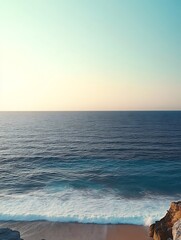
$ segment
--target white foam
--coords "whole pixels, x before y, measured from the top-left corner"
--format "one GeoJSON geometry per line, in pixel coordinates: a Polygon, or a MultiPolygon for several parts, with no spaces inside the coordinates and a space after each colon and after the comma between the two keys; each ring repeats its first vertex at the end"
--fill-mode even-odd
{"type": "Polygon", "coordinates": [[[148,197],[141,199],[127,199],[118,197],[112,194],[103,195],[96,191],[80,191],[72,189],[67,189],[58,192],[42,191],[27,194],[7,195],[0,196],[0,220],[45,220],[67,222],[97,223],[110,223],[114,224],[121,223],[150,225],[154,221],[161,218],[166,212],[172,199],[163,197],[148,197]]]}

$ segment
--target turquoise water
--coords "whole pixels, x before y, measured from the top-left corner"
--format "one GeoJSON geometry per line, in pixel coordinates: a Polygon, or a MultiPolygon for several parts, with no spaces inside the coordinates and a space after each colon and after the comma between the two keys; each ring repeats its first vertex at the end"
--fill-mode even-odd
{"type": "Polygon", "coordinates": [[[67,222],[121,223],[148,224],[164,215],[171,201],[181,199],[181,112],[36,112],[6,113],[0,112],[0,220],[47,220],[67,222]]]}

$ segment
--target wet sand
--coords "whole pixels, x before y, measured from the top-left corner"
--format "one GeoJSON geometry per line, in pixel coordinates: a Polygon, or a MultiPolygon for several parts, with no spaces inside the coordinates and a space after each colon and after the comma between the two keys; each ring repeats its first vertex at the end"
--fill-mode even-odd
{"type": "Polygon", "coordinates": [[[148,237],[148,227],[143,226],[131,225],[121,225],[123,224],[115,225],[108,225],[90,224],[68,223],[63,223],[43,221],[23,222],[13,222],[9,221],[7,222],[0,222],[0,227],[8,227],[12,229],[17,230],[21,233],[21,237],[25,240],[148,240],[152,239],[148,237]]]}

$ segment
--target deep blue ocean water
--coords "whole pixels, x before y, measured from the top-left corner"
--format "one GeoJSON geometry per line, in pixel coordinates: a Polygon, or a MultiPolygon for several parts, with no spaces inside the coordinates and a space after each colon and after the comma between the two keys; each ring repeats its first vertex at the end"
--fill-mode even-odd
{"type": "Polygon", "coordinates": [[[72,221],[80,222],[149,224],[153,221],[163,216],[168,208],[171,201],[181,200],[181,111],[173,112],[159,111],[157,112],[0,112],[0,220],[47,220],[67,222],[72,221]]]}

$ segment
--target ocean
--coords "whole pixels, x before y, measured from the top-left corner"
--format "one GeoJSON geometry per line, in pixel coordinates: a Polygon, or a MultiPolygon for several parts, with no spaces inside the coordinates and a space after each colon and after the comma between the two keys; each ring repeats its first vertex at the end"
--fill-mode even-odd
{"type": "Polygon", "coordinates": [[[108,223],[112,224],[123,223],[148,225],[154,221],[162,218],[169,206],[171,201],[181,200],[181,111],[122,111],[120,112],[0,112],[0,220],[45,220],[65,222],[97,223],[102,224],[108,223]]]}

